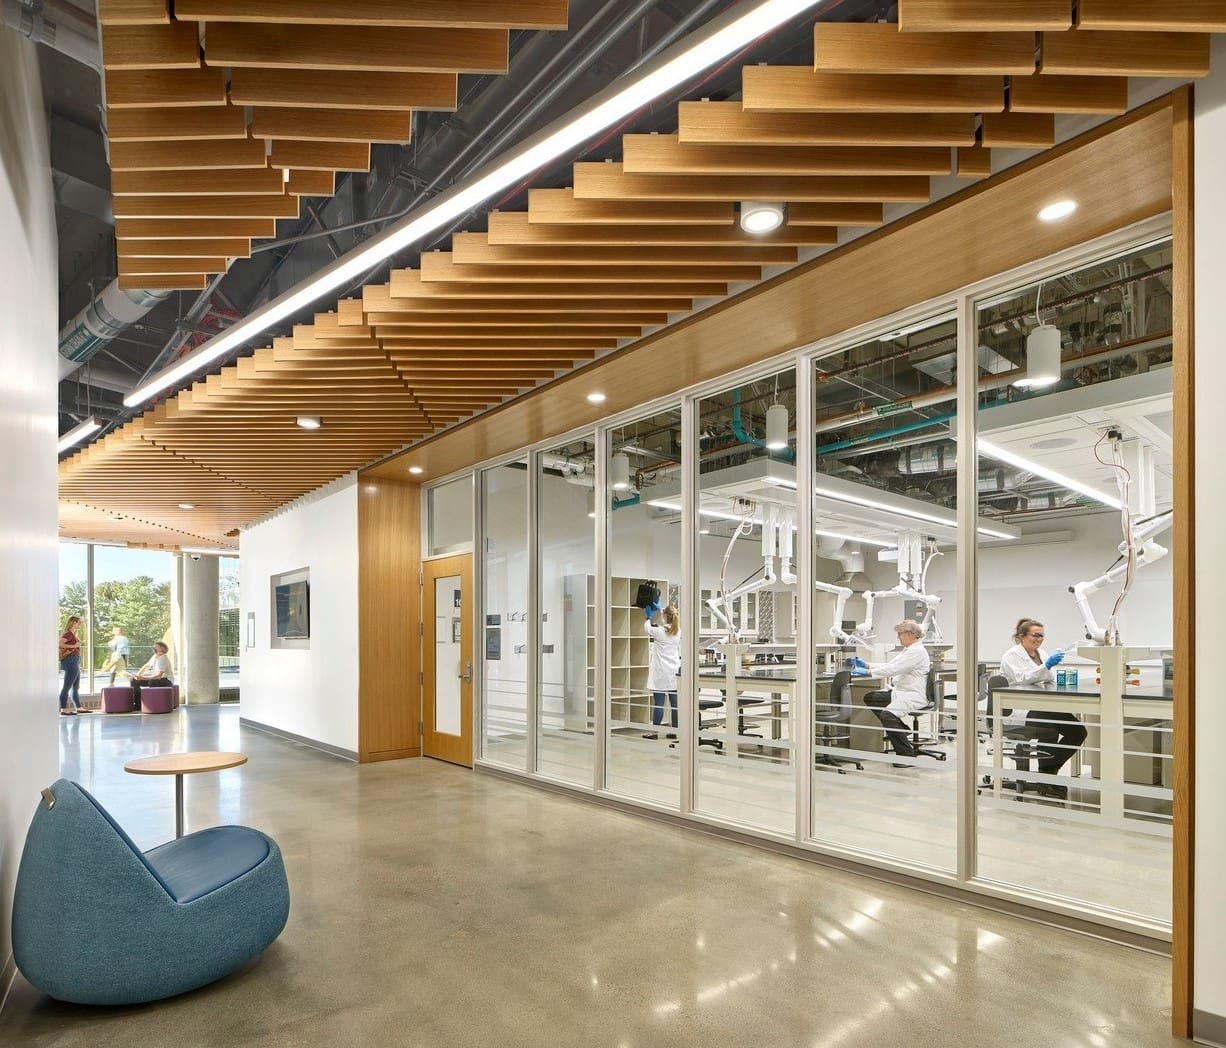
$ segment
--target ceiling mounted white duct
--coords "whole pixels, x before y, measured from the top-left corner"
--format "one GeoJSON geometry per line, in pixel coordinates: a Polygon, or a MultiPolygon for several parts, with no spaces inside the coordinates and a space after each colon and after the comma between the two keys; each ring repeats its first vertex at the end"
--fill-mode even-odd
{"type": "Polygon", "coordinates": [[[788,448],[789,438],[790,418],[788,408],[781,404],[774,404],[766,411],[766,430],[765,447],[769,450],[782,450],[788,448]]]}
{"type": "Polygon", "coordinates": [[[1030,389],[1044,388],[1059,382],[1061,369],[1061,336],[1058,328],[1048,324],[1042,324],[1034,329],[1027,338],[1027,365],[1025,375],[1014,382],[1015,386],[1030,389]]]}
{"type": "MultiPolygon", "coordinates": [[[[59,334],[59,380],[63,379],[74,372],[127,328],[141,319],[157,305],[172,294],[170,290],[130,291],[121,289],[116,278],[82,310],[62,327],[59,334]]],[[[131,388],[130,380],[124,391],[131,388]]]]}

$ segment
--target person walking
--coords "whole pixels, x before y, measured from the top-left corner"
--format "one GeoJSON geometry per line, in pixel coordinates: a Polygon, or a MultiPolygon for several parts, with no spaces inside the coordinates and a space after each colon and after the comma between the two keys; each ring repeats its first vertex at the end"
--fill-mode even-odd
{"type": "Polygon", "coordinates": [[[130,644],[125,631],[120,627],[114,627],[112,639],[108,643],[108,656],[100,672],[111,672],[110,683],[114,684],[118,672],[122,671],[130,676],[128,659],[130,654],[130,644]]]}
{"type": "Polygon", "coordinates": [[[60,715],[75,715],[80,711],[79,692],[81,643],[76,631],[81,621],[78,616],[70,616],[58,641],[58,656],[63,676],[63,681],[59,696],[60,715]]]}

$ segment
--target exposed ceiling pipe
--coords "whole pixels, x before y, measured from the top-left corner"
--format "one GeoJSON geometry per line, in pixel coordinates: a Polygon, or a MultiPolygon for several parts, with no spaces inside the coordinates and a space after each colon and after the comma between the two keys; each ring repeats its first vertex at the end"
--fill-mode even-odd
{"type": "MultiPolygon", "coordinates": [[[[132,324],[139,320],[172,293],[168,290],[150,291],[131,291],[121,289],[116,278],[83,309],[62,327],[59,337],[59,379],[62,380],[72,374],[94,355],[132,324]]],[[[131,381],[123,392],[130,391],[131,381]]]]}
{"type": "Polygon", "coordinates": [[[44,0],[36,5],[27,5],[15,0],[0,0],[0,18],[5,26],[20,33],[36,43],[42,44],[60,52],[101,74],[102,67],[96,22],[74,5],[58,0],[44,0]]]}

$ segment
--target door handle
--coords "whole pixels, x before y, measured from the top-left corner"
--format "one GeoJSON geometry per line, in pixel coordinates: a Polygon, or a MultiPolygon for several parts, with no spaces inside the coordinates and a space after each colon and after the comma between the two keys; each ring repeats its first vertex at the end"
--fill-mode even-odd
{"type": "Polygon", "coordinates": [[[471,661],[465,664],[465,672],[459,676],[466,682],[471,683],[473,670],[471,661]]]}

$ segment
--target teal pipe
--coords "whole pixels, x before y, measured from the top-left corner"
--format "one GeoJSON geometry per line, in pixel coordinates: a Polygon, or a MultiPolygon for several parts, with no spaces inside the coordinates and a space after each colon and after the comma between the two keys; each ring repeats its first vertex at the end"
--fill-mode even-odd
{"type": "Polygon", "coordinates": [[[896,436],[909,433],[935,425],[944,424],[956,418],[955,412],[902,424],[867,435],[817,446],[816,455],[827,454],[853,447],[876,442],[896,436]]]}
{"type": "Polygon", "coordinates": [[[634,506],[640,504],[640,495],[636,493],[620,499],[614,496],[611,501],[611,512],[623,508],[634,506]]]}
{"type": "MultiPolygon", "coordinates": [[[[765,440],[755,436],[744,428],[741,409],[741,391],[739,387],[733,390],[732,428],[734,435],[740,443],[766,449],[765,440]]],[[[795,462],[795,452],[788,448],[777,451],[768,451],[768,455],[773,458],[777,456],[788,462],[795,462]]]]}

